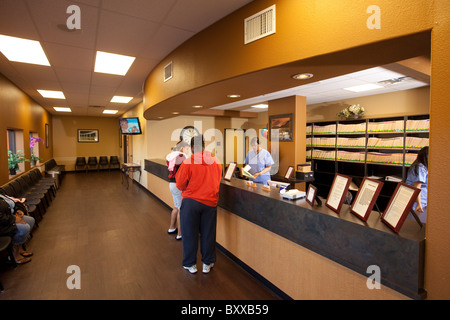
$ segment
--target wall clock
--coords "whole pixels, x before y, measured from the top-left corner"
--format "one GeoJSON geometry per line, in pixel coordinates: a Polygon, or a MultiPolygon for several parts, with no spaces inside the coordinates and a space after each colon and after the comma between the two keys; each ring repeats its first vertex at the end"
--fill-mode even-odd
{"type": "Polygon", "coordinates": [[[195,136],[199,135],[199,133],[197,129],[195,127],[191,126],[187,126],[183,128],[180,134],[180,140],[182,140],[186,142],[190,145],[191,139],[195,136]]]}

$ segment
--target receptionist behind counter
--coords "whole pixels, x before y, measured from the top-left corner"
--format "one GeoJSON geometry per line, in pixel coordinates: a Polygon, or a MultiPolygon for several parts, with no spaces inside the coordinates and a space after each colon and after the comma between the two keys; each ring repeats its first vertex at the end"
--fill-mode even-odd
{"type": "Polygon", "coordinates": [[[255,177],[254,182],[263,184],[267,186],[267,181],[271,179],[270,173],[271,167],[274,163],[273,159],[270,153],[266,149],[261,148],[259,140],[257,137],[253,137],[250,143],[252,150],[249,151],[245,160],[245,164],[249,164],[251,168],[250,173],[255,177]]]}

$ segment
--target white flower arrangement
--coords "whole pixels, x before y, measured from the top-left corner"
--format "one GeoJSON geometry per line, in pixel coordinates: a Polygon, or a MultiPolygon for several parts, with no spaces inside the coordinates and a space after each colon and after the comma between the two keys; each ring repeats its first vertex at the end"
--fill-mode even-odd
{"type": "Polygon", "coordinates": [[[338,113],[338,117],[343,117],[347,118],[352,117],[358,117],[364,114],[365,110],[364,107],[363,107],[358,104],[353,104],[355,105],[351,105],[345,108],[340,112],[338,113]]]}

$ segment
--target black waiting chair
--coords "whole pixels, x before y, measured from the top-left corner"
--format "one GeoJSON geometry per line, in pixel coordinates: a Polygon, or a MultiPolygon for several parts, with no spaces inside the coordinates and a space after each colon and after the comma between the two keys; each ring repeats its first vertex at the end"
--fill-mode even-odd
{"type": "Polygon", "coordinates": [[[117,156],[110,156],[110,168],[113,169],[120,169],[120,164],[119,160],[117,156]]]}
{"type": "Polygon", "coordinates": [[[87,165],[85,157],[77,157],[76,160],[75,167],[75,171],[76,171],[80,170],[87,171],[87,165]]]}
{"type": "MultiPolygon", "coordinates": [[[[0,252],[2,252],[6,250],[8,253],[9,258],[11,263],[14,268],[18,266],[17,265],[13,254],[12,245],[11,241],[12,241],[11,237],[7,236],[0,236],[0,252]]],[[[4,292],[4,288],[0,280],[0,292],[4,292]]]]}
{"type": "Polygon", "coordinates": [[[91,157],[93,156],[89,157],[88,156],[87,168],[88,172],[90,170],[98,170],[98,164],[97,157],[91,157]]]}
{"type": "Polygon", "coordinates": [[[109,169],[109,164],[107,156],[101,156],[100,155],[99,160],[98,166],[100,170],[105,169],[109,169]]]}

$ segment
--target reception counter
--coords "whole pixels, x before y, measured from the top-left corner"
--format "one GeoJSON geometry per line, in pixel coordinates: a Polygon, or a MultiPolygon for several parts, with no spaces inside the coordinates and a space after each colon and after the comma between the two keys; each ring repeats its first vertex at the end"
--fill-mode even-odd
{"type": "MultiPolygon", "coordinates": [[[[255,187],[248,186],[245,180],[233,179],[229,182],[223,179],[220,189],[218,214],[217,241],[221,246],[290,297],[297,299],[403,299],[407,298],[422,299],[426,297],[426,292],[423,288],[425,232],[414,220],[406,220],[400,232],[396,234],[383,223],[378,212],[372,212],[367,222],[363,222],[351,213],[349,206],[344,205],[339,215],[325,206],[311,206],[303,199],[293,200],[284,200],[275,188],[265,192],[259,184],[255,187]],[[382,289],[372,289],[367,285],[368,277],[375,277],[370,266],[378,267],[382,289]]],[[[145,170],[155,178],[167,181],[167,168],[164,160],[146,160],[145,170]]],[[[149,182],[149,190],[153,191],[149,182]]]]}

